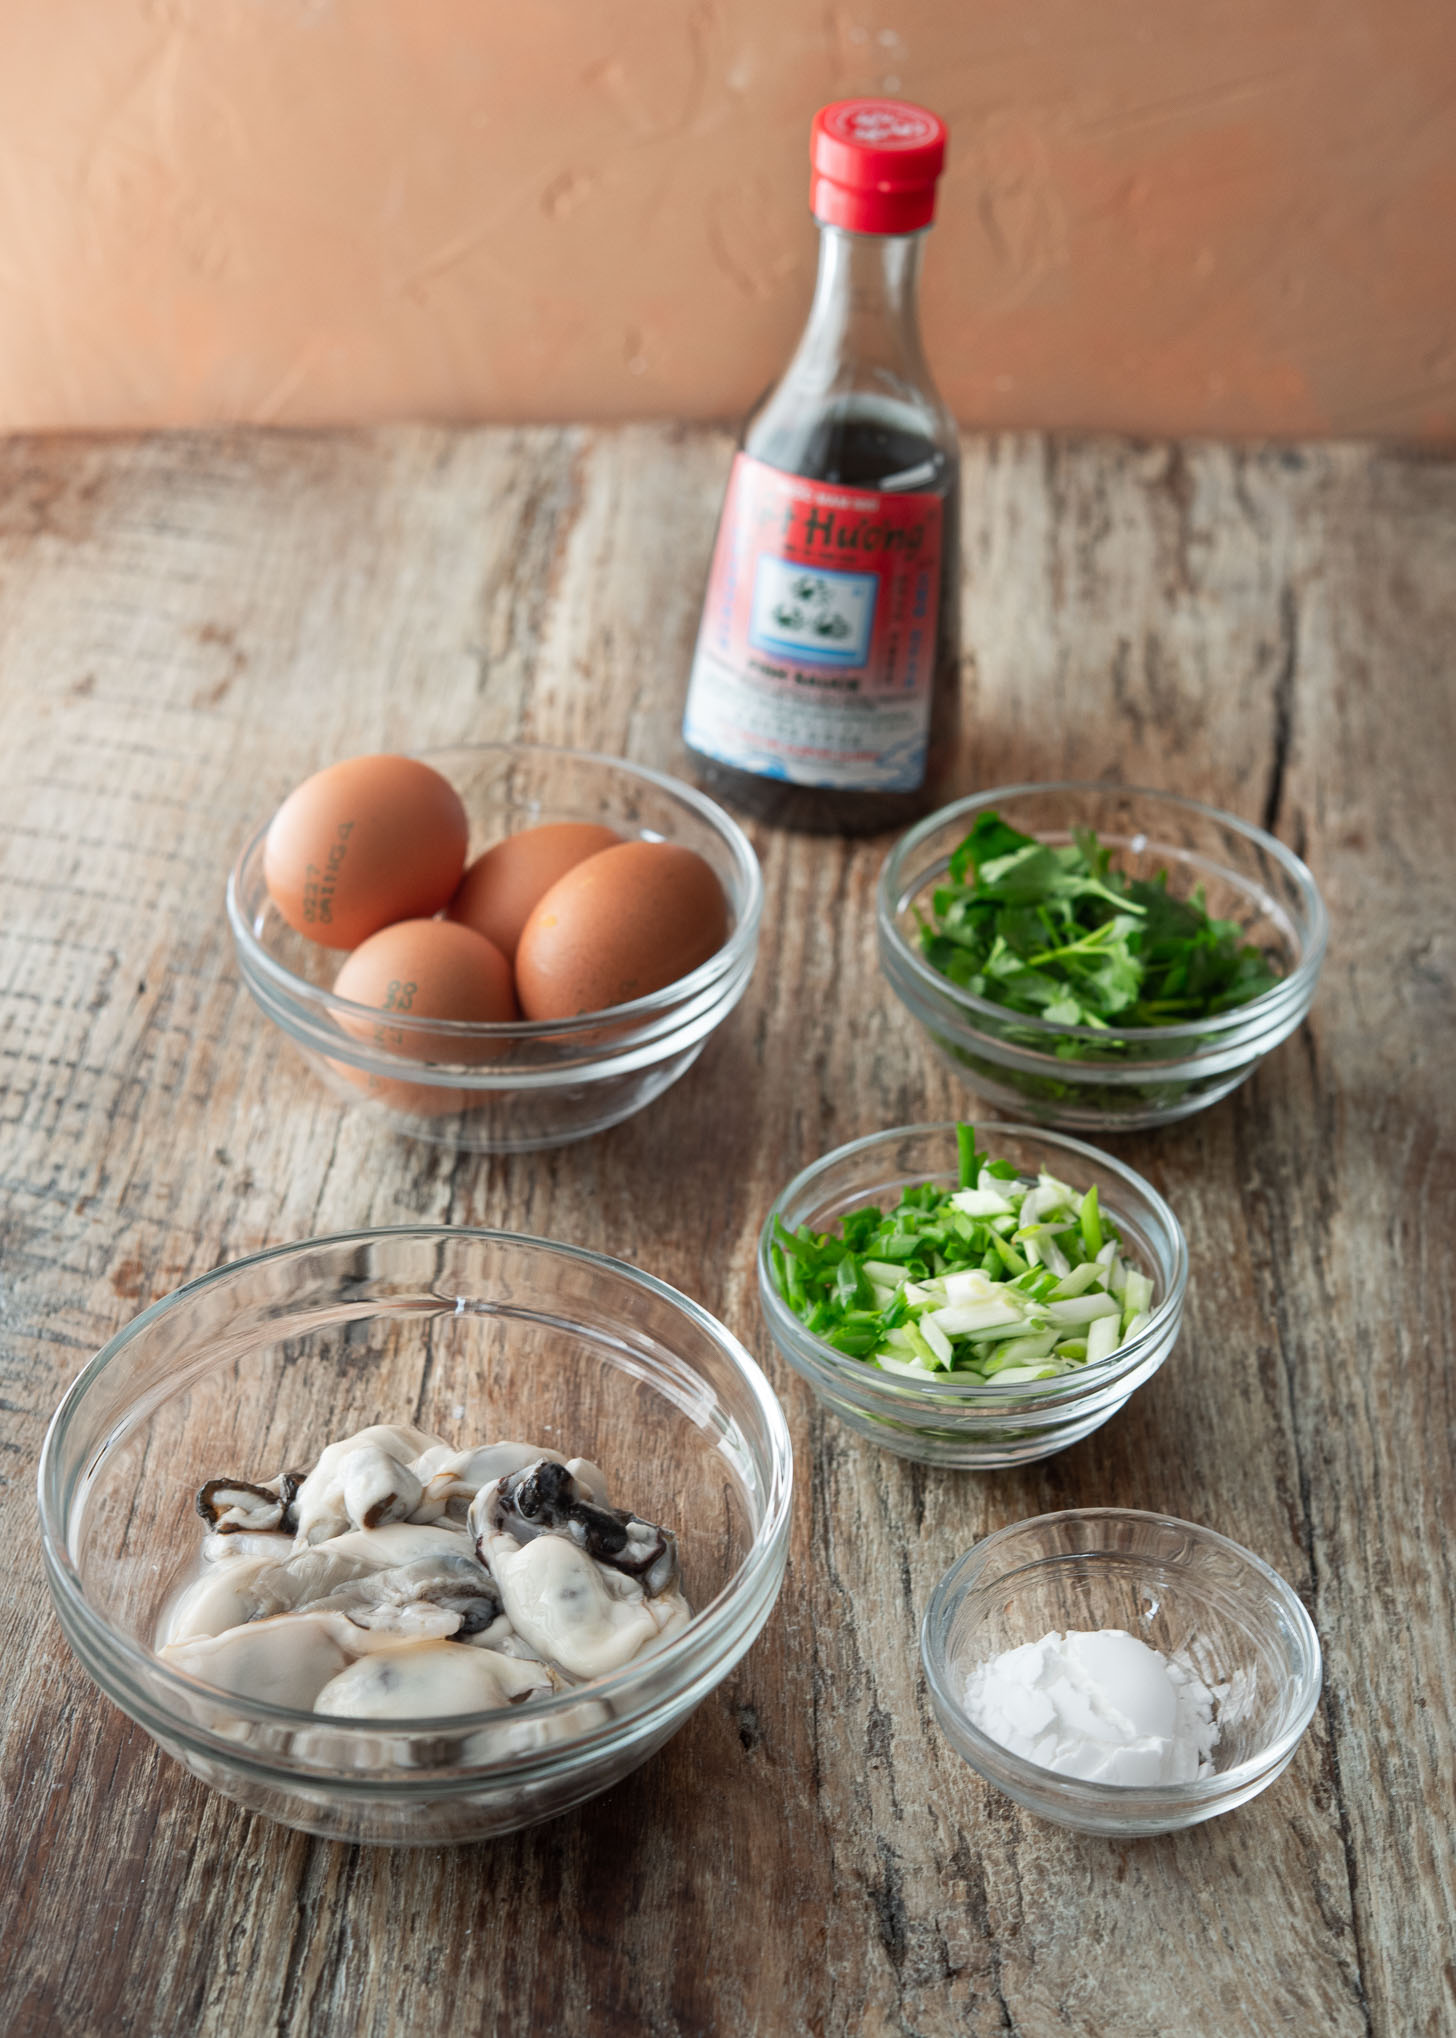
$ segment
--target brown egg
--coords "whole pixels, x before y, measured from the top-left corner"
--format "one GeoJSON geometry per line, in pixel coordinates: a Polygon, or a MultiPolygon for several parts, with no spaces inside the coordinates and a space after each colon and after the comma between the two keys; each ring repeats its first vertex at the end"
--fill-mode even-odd
{"type": "Polygon", "coordinates": [[[329,1060],[326,1065],[371,1099],[395,1111],[430,1119],[451,1116],[474,1107],[484,1100],[480,1095],[451,1084],[411,1083],[360,1069],[338,1060],[329,1060]]]}
{"type": "Polygon", "coordinates": [[[569,822],[543,825],[515,833],[490,848],[469,866],[447,910],[447,916],[484,934],[509,960],[514,958],[521,931],[537,903],[561,876],[587,858],[623,841],[617,832],[600,824],[569,822]]]}
{"type": "Polygon", "coordinates": [[[558,1019],[601,1010],[653,992],[693,971],[721,947],[728,934],[728,908],[719,879],[700,855],[679,845],[636,841],[606,849],[575,866],[538,903],[521,934],[516,956],[516,989],[525,1015],[532,1019],[558,1019]]]}
{"type": "Polygon", "coordinates": [[[333,985],[338,996],[379,1010],[378,1020],[343,1019],[347,1031],[392,1053],[427,1061],[479,1063],[506,1051],[500,1040],[469,1041],[410,1023],[425,1019],[477,1022],[507,1022],[519,1017],[509,965],[492,943],[473,930],[444,920],[411,919],[386,927],[362,943],[344,962],[333,985]]]}
{"type": "Polygon", "coordinates": [[[270,897],[290,927],[328,948],[352,949],[389,923],[431,916],[447,903],[461,878],[468,844],[468,821],[457,793],[439,773],[417,760],[395,755],[368,755],[345,760],[308,778],[282,803],[267,833],[263,870],[270,897]]]}

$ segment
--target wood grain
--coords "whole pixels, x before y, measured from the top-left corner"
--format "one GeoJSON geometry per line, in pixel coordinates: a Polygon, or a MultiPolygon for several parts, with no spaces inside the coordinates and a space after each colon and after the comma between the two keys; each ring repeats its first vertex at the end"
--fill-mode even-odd
{"type": "Polygon", "coordinates": [[[788,1174],[841,1139],[966,1106],[878,981],[870,904],[882,845],[757,836],[769,890],[761,962],[748,1001],[682,1084],[641,1117],[587,1145],[526,1159],[455,1158],[396,1142],[345,1112],[279,1051],[238,983],[220,913],[223,877],[242,832],[312,767],[353,750],[524,735],[674,765],[678,704],[730,444],[715,433],[643,428],[14,442],[0,449],[0,1503],[5,1543],[0,2029],[40,2034],[498,2032],[836,2034],[1440,2034],[1456,2025],[1451,1949],[1456,1593],[1450,1240],[1456,1227],[1452,766],[1456,763],[1456,467],[1347,447],[1248,451],[1003,440],[966,446],[967,783],[1071,774],[1174,787],[1269,823],[1313,863],[1335,930],[1313,1021],[1227,1103],[1189,1125],[1115,1143],[1180,1211],[1194,1254],[1186,1330],[1173,1360],[1105,1431],[1043,1466],[986,1477],[923,1471],[850,1439],[767,1350],[754,1302],[752,1239],[788,1174]],[[189,1779],[87,1684],[49,1614],[36,1542],[32,1470],[50,1408],[88,1355],[152,1296],[265,1242],[409,1218],[503,1224],[614,1251],[693,1293],[759,1350],[790,1412],[798,1472],[794,1549],[779,1613],[744,1664],[640,1776],[577,1814],[486,1848],[393,1854],[316,1842],[250,1818],[189,1779]],[[1326,1648],[1326,1698],[1289,1774],[1241,1813],[1181,1837],[1113,1846],[1035,1823],[979,1782],[940,1740],[917,1674],[916,1623],[938,1573],[981,1532],[1047,1507],[1114,1502],[1162,1508],[1226,1531],[1264,1555],[1305,1594],[1326,1648]]]}

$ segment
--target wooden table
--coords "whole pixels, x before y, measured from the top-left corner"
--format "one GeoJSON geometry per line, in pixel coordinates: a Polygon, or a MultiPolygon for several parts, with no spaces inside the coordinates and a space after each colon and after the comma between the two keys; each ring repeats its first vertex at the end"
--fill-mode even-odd
{"type": "Polygon", "coordinates": [[[320,762],[363,749],[518,736],[674,763],[681,684],[730,447],[725,435],[668,429],[434,431],[11,444],[0,450],[0,1147],[5,1822],[0,2027],[10,2034],[816,2034],[1442,2034],[1456,2028],[1452,1951],[1456,1572],[1452,1469],[1453,824],[1456,469],[1425,457],[1347,448],[1247,451],[1001,441],[966,446],[966,688],[973,783],[1104,774],[1196,794],[1277,829],[1315,868],[1335,929],[1313,1022],[1229,1102],[1184,1126],[1117,1143],[1181,1213],[1194,1257],[1186,1326],[1174,1359],[1103,1432],[1047,1464],[990,1477],[926,1472],[847,1437],[768,1350],[755,1305],[751,1244],[770,1196],[805,1161],[855,1134],[967,1108],[877,978],[870,902],[883,846],[757,835],[770,897],[754,989],[694,1072],[649,1112],[592,1143],[533,1158],[451,1160],[344,1114],[270,1035],[239,985],[221,915],[223,875],[244,829],[320,762]],[[794,1548],[778,1613],[743,1665],[638,1779],[560,1821],[478,1850],[388,1853],[313,1841],[247,1816],[190,1779],[93,1690],[61,1641],[41,1582],[32,1475],[47,1416],[85,1358],[152,1296],[265,1242],[410,1219],[511,1225],[620,1253],[699,1297],[760,1352],[790,1412],[798,1476],[794,1548]],[[916,1622],[939,1572],[980,1534],[1051,1507],[1112,1502],[1172,1510],[1252,1545],[1304,1594],[1326,1647],[1325,1699],[1288,1775],[1241,1813],[1180,1837],[1115,1845],[1038,1824],[980,1782],[940,1739],[918,1676],[916,1622]]]}

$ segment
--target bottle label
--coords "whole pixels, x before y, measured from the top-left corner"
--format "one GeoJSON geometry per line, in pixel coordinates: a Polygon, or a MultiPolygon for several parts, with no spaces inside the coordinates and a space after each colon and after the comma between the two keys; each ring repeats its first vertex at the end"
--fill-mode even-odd
{"type": "Polygon", "coordinates": [[[683,737],[698,752],[740,769],[808,787],[915,791],[924,781],[935,657],[942,532],[942,498],[932,493],[886,493],[822,483],[782,472],[740,452],[734,463],[720,525],[688,693],[683,737]]]}

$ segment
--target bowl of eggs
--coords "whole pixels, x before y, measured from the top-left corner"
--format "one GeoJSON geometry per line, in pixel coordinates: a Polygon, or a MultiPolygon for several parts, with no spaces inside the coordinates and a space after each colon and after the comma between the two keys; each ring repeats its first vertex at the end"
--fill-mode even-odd
{"type": "Polygon", "coordinates": [[[742,831],[714,802],[677,780],[619,759],[540,746],[497,744],[344,759],[303,782],[244,846],[228,882],[227,909],[241,974],[253,998],[336,1095],[396,1130],[439,1145],[490,1152],[530,1151],[567,1143],[618,1124],[660,1095],[688,1069],[745,992],[756,957],[763,888],[757,858],[742,831]]]}

